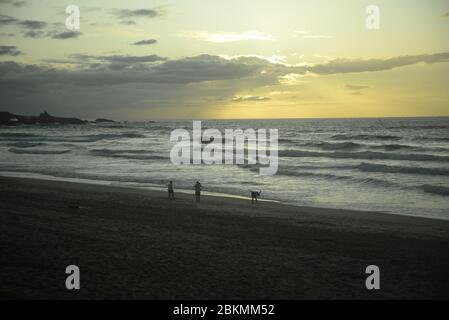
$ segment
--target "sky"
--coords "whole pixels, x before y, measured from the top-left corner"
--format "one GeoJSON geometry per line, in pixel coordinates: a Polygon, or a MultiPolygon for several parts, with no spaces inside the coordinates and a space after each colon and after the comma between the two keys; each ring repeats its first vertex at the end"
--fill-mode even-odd
{"type": "Polygon", "coordinates": [[[0,110],[21,114],[37,114],[45,110],[54,115],[94,119],[99,117],[126,120],[304,118],[449,116],[449,31],[449,0],[353,0],[339,1],[317,0],[229,0],[225,1],[209,0],[79,0],[0,0],[0,110]],[[77,31],[66,27],[68,5],[76,5],[80,11],[80,27],[77,31]],[[379,11],[366,10],[374,5],[379,11]]]}

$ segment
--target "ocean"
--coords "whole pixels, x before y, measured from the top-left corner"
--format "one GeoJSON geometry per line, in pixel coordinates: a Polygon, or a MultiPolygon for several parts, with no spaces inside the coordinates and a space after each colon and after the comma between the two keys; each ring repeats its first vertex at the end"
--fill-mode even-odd
{"type": "Polygon", "coordinates": [[[449,219],[449,118],[435,118],[326,119],[272,120],[249,120],[203,121],[203,129],[214,128],[221,130],[238,128],[279,129],[279,166],[277,174],[272,176],[259,176],[258,165],[206,165],[174,166],[170,160],[170,133],[175,129],[192,130],[192,121],[111,123],[103,124],[0,127],[0,175],[6,175],[57,179],[165,190],[168,180],[174,180],[175,191],[192,192],[194,184],[199,179],[206,193],[248,198],[250,190],[262,190],[262,199],[277,201],[291,205],[362,210],[449,219]]]}

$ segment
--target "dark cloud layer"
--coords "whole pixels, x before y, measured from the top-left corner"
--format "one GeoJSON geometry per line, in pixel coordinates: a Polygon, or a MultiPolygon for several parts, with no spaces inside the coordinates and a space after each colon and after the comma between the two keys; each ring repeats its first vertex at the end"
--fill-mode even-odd
{"type": "MultiPolygon", "coordinates": [[[[203,55],[175,60],[170,60],[156,55],[138,56],[117,55],[99,56],[76,54],[69,57],[74,64],[80,64],[78,70],[70,70],[50,68],[53,76],[58,75],[57,83],[62,80],[70,82],[74,80],[80,85],[103,85],[113,83],[127,83],[131,82],[154,83],[193,83],[206,81],[229,80],[247,77],[262,77],[262,71],[265,76],[276,77],[292,73],[305,74],[309,72],[324,75],[343,73],[387,70],[403,66],[422,62],[427,63],[449,62],[449,53],[437,53],[439,54],[427,55],[407,56],[388,59],[357,60],[339,59],[322,64],[298,67],[279,64],[274,64],[262,59],[254,57],[242,57],[230,60],[210,55],[203,55]],[[128,73],[116,73],[107,66],[115,64],[122,65],[128,67],[128,73]],[[97,66],[93,71],[92,64],[97,66]]],[[[3,69],[14,65],[13,70],[33,70],[27,77],[41,76],[40,72],[47,74],[49,67],[34,65],[5,64],[0,63],[3,69]]],[[[366,87],[346,85],[346,90],[359,90],[366,87]]],[[[51,77],[47,81],[52,82],[51,77]]]]}
{"type": "Polygon", "coordinates": [[[8,56],[6,55],[12,56],[16,56],[21,54],[21,53],[17,48],[16,46],[0,46],[0,56],[8,56]]]}
{"type": "Polygon", "coordinates": [[[132,20],[124,20],[119,22],[121,23],[119,24],[128,25],[135,25],[137,24],[136,21],[132,20]]]}
{"type": "Polygon", "coordinates": [[[100,56],[81,54],[74,54],[69,56],[70,59],[63,59],[60,62],[56,61],[56,63],[72,64],[92,70],[121,70],[125,69],[144,72],[148,68],[147,64],[151,64],[166,61],[167,58],[156,55],[137,56],[121,55],[98,55],[100,56]]]}
{"type": "Polygon", "coordinates": [[[22,28],[23,29],[40,29],[45,28],[48,24],[47,22],[35,20],[21,20],[11,16],[0,14],[0,26],[11,25],[15,25],[22,28]]]}
{"type": "Polygon", "coordinates": [[[444,53],[415,55],[403,56],[386,59],[370,59],[364,60],[336,59],[323,64],[312,66],[306,69],[310,72],[323,75],[329,74],[350,73],[370,72],[388,70],[404,66],[417,64],[418,63],[425,63],[430,64],[449,61],[449,52],[444,53]]]}
{"type": "Polygon", "coordinates": [[[21,34],[25,37],[30,38],[41,38],[45,36],[45,32],[37,30],[38,31],[31,30],[27,30],[29,31],[25,31],[21,34]]]}
{"type": "Polygon", "coordinates": [[[7,15],[1,14],[0,15],[0,26],[15,24],[15,23],[19,22],[19,20],[13,17],[7,15]]]}
{"type": "Polygon", "coordinates": [[[162,14],[158,11],[154,9],[138,9],[134,10],[124,9],[113,9],[112,12],[116,16],[121,19],[132,18],[140,17],[153,18],[158,16],[162,14]]]}
{"type": "Polygon", "coordinates": [[[12,5],[16,7],[21,7],[26,6],[27,2],[22,0],[0,0],[0,5],[5,4],[12,5]]]}
{"type": "Polygon", "coordinates": [[[58,33],[52,35],[53,40],[54,39],[58,39],[62,40],[69,39],[78,38],[81,34],[80,32],[70,31],[66,31],[58,33]]]}
{"type": "Polygon", "coordinates": [[[157,40],[153,39],[149,39],[145,40],[142,40],[131,44],[134,45],[138,46],[143,45],[149,45],[156,44],[157,42],[157,40]]]}
{"type": "Polygon", "coordinates": [[[46,27],[48,25],[47,22],[42,21],[30,20],[23,20],[21,21],[17,21],[17,24],[22,27],[26,29],[42,29],[46,27]]]}
{"type": "Polygon", "coordinates": [[[82,33],[65,30],[63,26],[59,23],[55,23],[51,24],[43,21],[33,20],[22,20],[6,15],[0,15],[0,26],[5,26],[10,25],[15,26],[21,29],[22,36],[29,38],[42,38],[47,37],[60,40],[73,39],[79,37],[82,33]]]}
{"type": "MultiPolygon", "coordinates": [[[[291,74],[306,74],[311,73],[322,75],[353,73],[387,70],[419,63],[441,63],[449,61],[449,53],[404,56],[386,59],[375,59],[361,60],[339,59],[316,65],[294,66],[270,63],[266,60],[255,57],[241,57],[233,59],[225,59],[217,56],[207,55],[171,60],[156,55],[138,56],[114,55],[105,56],[73,55],[58,62],[72,64],[71,69],[54,68],[54,60],[51,65],[28,65],[7,61],[0,64],[0,104],[6,108],[13,105],[22,110],[36,110],[37,106],[44,106],[51,110],[63,105],[65,110],[77,111],[79,107],[96,105],[97,109],[120,108],[126,105],[158,106],[187,105],[195,98],[195,103],[220,99],[224,101],[264,101],[269,98],[258,96],[236,96],[236,93],[268,85],[279,84],[279,77],[291,74]]],[[[346,85],[347,92],[355,95],[367,86],[355,85],[346,85]]]]}

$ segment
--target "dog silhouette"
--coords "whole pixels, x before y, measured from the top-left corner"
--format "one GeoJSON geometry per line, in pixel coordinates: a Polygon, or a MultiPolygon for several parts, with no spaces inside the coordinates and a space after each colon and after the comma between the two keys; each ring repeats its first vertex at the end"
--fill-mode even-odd
{"type": "Polygon", "coordinates": [[[261,195],[262,191],[260,190],[259,192],[255,191],[250,191],[251,195],[252,203],[254,203],[254,199],[257,204],[258,199],[261,195]]]}

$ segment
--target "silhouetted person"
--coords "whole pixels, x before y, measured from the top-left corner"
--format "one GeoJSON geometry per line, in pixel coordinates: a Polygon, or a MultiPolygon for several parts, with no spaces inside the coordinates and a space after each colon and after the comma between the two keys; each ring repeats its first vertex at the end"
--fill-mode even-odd
{"type": "Polygon", "coordinates": [[[200,202],[201,191],[202,187],[199,181],[197,181],[194,188],[195,188],[195,192],[196,202],[200,202]]]}
{"type": "Polygon", "coordinates": [[[168,185],[168,191],[169,199],[174,199],[174,190],[173,183],[171,180],[168,185]]]}

